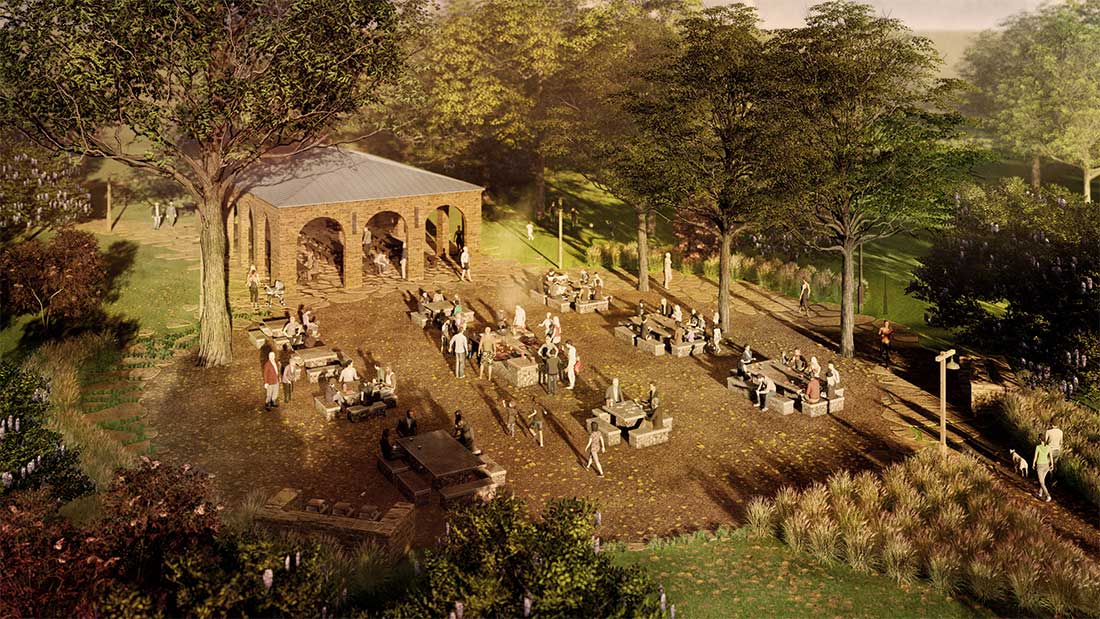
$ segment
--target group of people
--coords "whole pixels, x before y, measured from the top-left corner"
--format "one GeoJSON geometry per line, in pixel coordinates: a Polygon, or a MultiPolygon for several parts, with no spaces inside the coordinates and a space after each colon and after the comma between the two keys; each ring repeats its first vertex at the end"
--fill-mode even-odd
{"type": "MultiPolygon", "coordinates": [[[[256,265],[251,265],[246,279],[246,283],[249,291],[250,301],[253,311],[258,311],[260,308],[259,291],[261,280],[256,265]]],[[[285,295],[285,285],[280,279],[276,278],[270,285],[264,284],[266,298],[268,308],[272,307],[274,302],[278,302],[281,307],[286,308],[285,295]]]]}
{"type": "Polygon", "coordinates": [[[172,199],[162,205],[160,201],[155,201],[151,208],[151,215],[153,222],[152,226],[154,230],[159,230],[165,221],[168,221],[173,228],[178,220],[178,207],[176,199],[172,199]]]}
{"type": "MultiPolygon", "coordinates": [[[[370,226],[365,224],[362,235],[362,244],[364,256],[367,256],[377,275],[387,275],[392,266],[391,257],[386,248],[386,239],[376,239],[370,226]]],[[[401,279],[407,279],[408,251],[406,241],[401,240],[397,258],[401,279]]]]}
{"type": "Polygon", "coordinates": [[[542,284],[543,292],[548,297],[573,301],[588,301],[604,298],[604,283],[598,272],[593,271],[590,275],[586,268],[580,271],[576,290],[571,286],[569,276],[565,273],[550,269],[543,278],[542,284]]]}
{"type": "MultiPolygon", "coordinates": [[[[815,404],[821,401],[824,380],[824,390],[827,398],[831,399],[836,397],[836,391],[841,381],[840,373],[833,362],[828,362],[827,368],[824,372],[816,356],[811,356],[808,362],[799,347],[790,352],[782,351],[780,359],[780,364],[798,374],[805,380],[806,386],[798,393],[803,402],[815,404]]],[[[776,382],[764,372],[754,372],[750,367],[756,360],[750,344],[746,344],[738,363],[737,373],[739,377],[750,382],[756,403],[762,411],[766,408],[768,395],[777,391],[776,382]]]]}
{"type": "MultiPolygon", "coordinates": [[[[717,310],[713,313],[709,341],[707,338],[707,320],[693,308],[686,317],[683,310],[678,304],[671,304],[663,297],[659,309],[659,314],[672,320],[675,325],[669,339],[670,343],[677,346],[698,341],[706,341],[708,350],[714,354],[721,354],[721,348],[722,334],[720,322],[720,316],[717,310]]],[[[654,323],[651,319],[650,312],[643,299],[638,304],[638,317],[640,321],[639,336],[644,340],[658,339],[654,323]]]]}
{"type": "Polygon", "coordinates": [[[285,314],[287,322],[279,334],[288,339],[293,348],[311,348],[321,344],[320,325],[313,313],[312,309],[303,305],[299,305],[296,312],[292,313],[288,310],[285,314]]]}

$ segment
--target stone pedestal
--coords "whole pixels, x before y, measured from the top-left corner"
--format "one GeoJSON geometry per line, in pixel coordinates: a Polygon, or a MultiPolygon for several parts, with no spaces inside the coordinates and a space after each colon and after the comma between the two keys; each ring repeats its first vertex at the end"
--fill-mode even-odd
{"type": "Polygon", "coordinates": [[[560,313],[564,313],[570,311],[571,307],[570,301],[562,298],[546,297],[545,301],[545,305],[553,311],[560,313]]]}
{"type": "Polygon", "coordinates": [[[686,357],[691,355],[693,347],[692,343],[686,343],[682,344],[670,344],[670,354],[674,357],[686,357]]]}
{"type": "Polygon", "coordinates": [[[501,376],[510,384],[518,388],[522,388],[534,385],[538,383],[538,366],[535,361],[527,358],[511,358],[504,361],[497,361],[494,365],[494,373],[501,376]]]}
{"type": "Polygon", "coordinates": [[[666,350],[664,342],[659,340],[647,340],[639,339],[636,344],[639,349],[654,356],[661,356],[665,354],[666,350]]]}
{"type": "Polygon", "coordinates": [[[605,299],[600,300],[578,301],[574,304],[577,314],[584,314],[602,311],[607,311],[608,307],[608,299],[605,299]]]}
{"type": "Polygon", "coordinates": [[[844,404],[845,398],[839,397],[828,401],[830,413],[836,413],[842,411],[844,408],[844,404]]]}
{"type": "Polygon", "coordinates": [[[819,400],[818,402],[814,403],[803,401],[801,405],[802,413],[807,415],[812,418],[824,415],[828,413],[829,403],[827,400],[819,400]]]}
{"type": "Polygon", "coordinates": [[[781,395],[777,393],[768,393],[766,401],[766,408],[782,415],[794,414],[795,403],[793,399],[781,395]]]}

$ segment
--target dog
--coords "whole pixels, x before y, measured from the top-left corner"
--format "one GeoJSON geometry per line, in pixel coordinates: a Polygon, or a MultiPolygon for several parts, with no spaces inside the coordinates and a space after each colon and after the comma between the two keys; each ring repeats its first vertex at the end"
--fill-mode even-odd
{"type": "Polygon", "coordinates": [[[1015,449],[1011,449],[1010,453],[1013,463],[1019,474],[1023,477],[1028,477],[1029,471],[1029,465],[1026,459],[1017,453],[1015,449]]]}

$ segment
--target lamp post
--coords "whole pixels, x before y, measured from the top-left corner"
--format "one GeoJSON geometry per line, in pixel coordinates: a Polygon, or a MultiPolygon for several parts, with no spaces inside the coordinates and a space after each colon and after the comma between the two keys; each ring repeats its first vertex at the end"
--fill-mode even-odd
{"type": "Polygon", "coordinates": [[[946,434],[946,380],[947,370],[958,370],[960,366],[953,359],[956,353],[955,348],[941,353],[935,357],[935,361],[939,363],[940,367],[940,437],[941,455],[945,460],[947,455],[946,434]]]}
{"type": "Polygon", "coordinates": [[[562,270],[564,266],[563,261],[563,208],[562,199],[558,198],[557,202],[558,236],[558,269],[562,270]]]}

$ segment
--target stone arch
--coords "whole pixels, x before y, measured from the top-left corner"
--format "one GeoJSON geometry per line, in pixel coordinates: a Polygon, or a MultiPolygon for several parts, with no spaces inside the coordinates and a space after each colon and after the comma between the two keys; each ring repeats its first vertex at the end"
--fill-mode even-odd
{"type": "Polygon", "coordinates": [[[295,266],[297,284],[302,287],[344,286],[345,280],[347,255],[344,228],[335,218],[320,216],[309,220],[300,230],[297,236],[295,266]]]}
{"type": "Polygon", "coordinates": [[[426,241],[429,252],[441,257],[457,257],[460,252],[468,230],[468,221],[462,209],[452,205],[441,205],[431,210],[424,223],[426,241]]]}
{"type": "Polygon", "coordinates": [[[410,246],[409,225],[404,216],[393,210],[383,210],[373,214],[365,224],[361,235],[364,273],[379,274],[379,267],[375,262],[376,253],[381,253],[385,256],[389,266],[385,274],[392,277],[402,277],[400,262],[403,252],[407,259],[410,246]],[[367,228],[371,231],[371,243],[369,247],[365,244],[367,228]]]}

